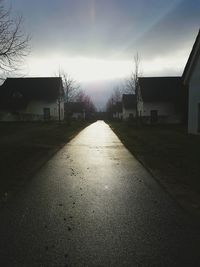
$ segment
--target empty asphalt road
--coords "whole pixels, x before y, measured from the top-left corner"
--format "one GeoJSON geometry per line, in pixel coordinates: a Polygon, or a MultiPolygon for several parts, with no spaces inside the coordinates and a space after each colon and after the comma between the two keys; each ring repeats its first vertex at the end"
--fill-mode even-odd
{"type": "Polygon", "coordinates": [[[200,233],[198,224],[171,199],[134,157],[130,154],[106,123],[98,121],[85,129],[51,159],[32,179],[25,187],[0,208],[0,266],[98,266],[170,266],[200,266],[200,233]]]}

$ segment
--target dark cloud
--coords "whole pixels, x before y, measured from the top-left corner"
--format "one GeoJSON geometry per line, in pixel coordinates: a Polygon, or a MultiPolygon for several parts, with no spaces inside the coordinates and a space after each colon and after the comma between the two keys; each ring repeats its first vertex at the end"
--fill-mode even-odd
{"type": "Polygon", "coordinates": [[[34,50],[41,53],[51,53],[59,51],[61,54],[102,57],[119,57],[128,59],[136,50],[141,50],[142,54],[148,57],[153,55],[158,52],[162,53],[165,48],[171,49],[183,41],[186,42],[192,37],[199,25],[199,1],[195,0],[191,2],[189,1],[171,0],[170,4],[163,0],[145,0],[129,0],[125,1],[117,0],[83,0],[69,0],[49,1],[45,0],[41,1],[37,0],[33,1],[15,0],[12,5],[23,13],[31,33],[34,50]]]}
{"type": "Polygon", "coordinates": [[[172,11],[167,14],[152,27],[140,38],[127,49],[127,53],[129,54],[131,50],[137,49],[146,59],[150,58],[154,58],[155,56],[172,55],[176,54],[179,50],[188,49],[190,50],[196,36],[198,32],[200,25],[200,0],[187,1],[189,0],[184,0],[175,7],[172,11]]]}

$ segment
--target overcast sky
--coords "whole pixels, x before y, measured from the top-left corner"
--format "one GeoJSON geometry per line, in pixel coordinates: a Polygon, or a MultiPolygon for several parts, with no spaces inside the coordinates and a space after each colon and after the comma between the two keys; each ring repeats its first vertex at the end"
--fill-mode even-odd
{"type": "Polygon", "coordinates": [[[27,75],[37,75],[41,76],[52,75],[60,67],[64,69],[72,75],[76,79],[80,81],[89,82],[97,80],[111,80],[124,77],[130,74],[134,55],[138,52],[141,59],[141,70],[143,76],[181,75],[200,26],[200,0],[84,0],[36,0],[32,1],[22,0],[9,0],[14,14],[22,14],[24,18],[24,26],[26,30],[32,36],[31,45],[31,53],[27,59],[27,75]]]}

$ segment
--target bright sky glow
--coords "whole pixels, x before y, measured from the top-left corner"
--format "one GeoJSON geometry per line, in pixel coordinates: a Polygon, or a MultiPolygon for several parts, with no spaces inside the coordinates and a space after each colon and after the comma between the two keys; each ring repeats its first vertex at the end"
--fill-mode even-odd
{"type": "Polygon", "coordinates": [[[23,76],[54,76],[61,69],[67,73],[84,87],[97,103],[104,103],[116,84],[130,75],[133,70],[133,56],[138,52],[141,58],[140,68],[142,76],[173,76],[182,75],[186,62],[199,29],[200,21],[200,0],[158,0],[61,0],[57,1],[41,0],[28,1],[24,0],[10,0],[5,1],[13,10],[13,14],[23,14],[25,31],[31,35],[31,53],[26,59],[26,64],[23,76]]]}
{"type": "Polygon", "coordinates": [[[199,0],[190,1],[186,0],[173,0],[169,1],[161,0],[123,0],[112,0],[108,1],[104,0],[76,0],[44,1],[9,0],[14,12],[22,13],[25,21],[25,27],[32,37],[31,44],[31,53],[27,60],[28,64],[27,76],[50,76],[56,72],[60,67],[80,82],[87,81],[105,80],[118,78],[119,79],[130,75],[132,66],[132,62],[134,55],[138,52],[142,57],[143,67],[142,71],[144,75],[173,75],[174,69],[180,76],[198,31],[200,19],[199,14],[200,8],[200,4],[199,0]],[[183,55],[182,61],[179,55],[181,49],[187,49],[187,53],[183,55]],[[168,70],[165,74],[163,70],[168,70]]]}
{"type": "MultiPolygon", "coordinates": [[[[78,58],[66,58],[59,56],[54,56],[48,59],[46,58],[32,58],[29,62],[29,71],[28,75],[33,76],[50,76],[58,74],[59,69],[63,70],[71,75],[75,79],[80,82],[93,81],[103,81],[117,79],[122,79],[129,76],[133,69],[134,65],[133,61],[129,60],[107,60],[91,58],[82,57],[78,58]]],[[[161,75],[165,75],[170,69],[174,76],[180,74],[182,70],[182,66],[186,64],[185,59],[188,53],[188,50],[180,50],[175,56],[172,52],[171,56],[167,55],[162,57],[155,57],[154,59],[144,60],[141,57],[140,66],[140,72],[142,76],[161,75]]]]}
{"type": "Polygon", "coordinates": [[[181,50],[175,54],[171,52],[171,55],[166,55],[160,56],[150,60],[146,60],[146,61],[141,60],[140,68],[141,76],[175,76],[182,75],[183,70],[183,66],[185,66],[187,57],[189,52],[189,50],[185,49],[187,50],[181,50]]]}
{"type": "Polygon", "coordinates": [[[49,59],[34,58],[30,60],[29,64],[29,76],[50,76],[54,74],[58,73],[59,69],[63,70],[70,74],[73,78],[80,82],[87,81],[91,81],[108,80],[118,78],[123,78],[127,76],[131,72],[132,62],[130,61],[112,61],[99,59],[81,58],[63,58],[58,56],[56,57],[52,57],[49,59]]]}

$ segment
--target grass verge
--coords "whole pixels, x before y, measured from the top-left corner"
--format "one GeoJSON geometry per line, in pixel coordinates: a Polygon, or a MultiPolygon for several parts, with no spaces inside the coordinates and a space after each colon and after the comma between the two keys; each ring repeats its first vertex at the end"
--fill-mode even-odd
{"type": "Polygon", "coordinates": [[[124,122],[114,122],[109,124],[111,127],[131,153],[137,157],[151,172],[164,187],[183,204],[183,206],[190,210],[193,209],[200,214],[200,136],[188,135],[185,129],[180,126],[171,125],[157,126],[142,126],[138,127],[124,122]]]}
{"type": "Polygon", "coordinates": [[[9,195],[27,181],[34,173],[37,170],[57,151],[70,140],[79,132],[89,124],[85,122],[72,122],[70,126],[63,123],[16,123],[14,122],[10,123],[4,122],[6,123],[0,123],[0,167],[1,171],[0,178],[0,199],[6,200],[9,195]]]}

